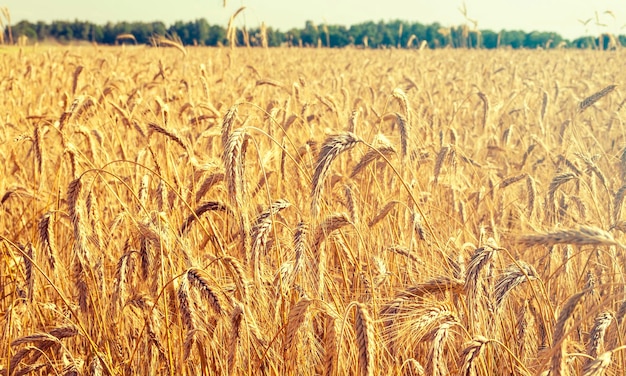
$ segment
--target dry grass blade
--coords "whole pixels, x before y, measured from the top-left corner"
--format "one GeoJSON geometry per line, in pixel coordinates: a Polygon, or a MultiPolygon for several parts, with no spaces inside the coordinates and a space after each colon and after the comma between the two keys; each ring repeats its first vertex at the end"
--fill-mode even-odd
{"type": "Polygon", "coordinates": [[[337,343],[337,333],[338,331],[336,318],[332,314],[324,313],[325,318],[324,323],[326,328],[326,332],[324,338],[324,367],[323,376],[329,376],[334,375],[336,371],[338,362],[337,343]]]}
{"type": "Polygon", "coordinates": [[[323,144],[317,160],[315,170],[312,181],[311,202],[311,215],[316,218],[319,211],[319,201],[322,195],[325,180],[328,176],[332,162],[336,159],[338,155],[353,148],[360,140],[357,136],[349,132],[346,132],[341,134],[329,137],[323,144]]]}
{"type": "Polygon", "coordinates": [[[285,85],[280,82],[276,80],[270,79],[261,79],[256,81],[256,86],[260,86],[267,85],[275,87],[277,87],[285,89],[285,85]]]}
{"type": "Polygon", "coordinates": [[[626,247],[614,239],[610,233],[598,228],[590,226],[582,226],[577,230],[563,230],[547,233],[542,233],[530,235],[524,235],[516,239],[518,243],[525,246],[542,245],[547,247],[559,244],[584,245],[606,245],[610,246],[614,245],[626,249],[626,247]]]}

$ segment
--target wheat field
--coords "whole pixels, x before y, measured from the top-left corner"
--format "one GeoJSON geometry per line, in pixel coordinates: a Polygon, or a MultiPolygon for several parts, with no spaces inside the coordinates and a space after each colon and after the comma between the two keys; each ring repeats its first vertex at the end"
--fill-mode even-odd
{"type": "Polygon", "coordinates": [[[623,203],[626,192],[626,136],[620,83],[625,81],[622,51],[538,51],[188,48],[128,47],[33,47],[3,50],[0,62],[0,253],[0,353],[2,375],[292,375],[622,375],[626,370],[626,266],[623,203]]]}

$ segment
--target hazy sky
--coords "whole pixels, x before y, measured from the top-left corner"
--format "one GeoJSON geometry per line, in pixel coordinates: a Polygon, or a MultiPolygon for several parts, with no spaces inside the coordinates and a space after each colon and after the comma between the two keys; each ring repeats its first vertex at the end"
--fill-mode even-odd
{"type": "MultiPolygon", "coordinates": [[[[231,14],[242,5],[248,7],[236,23],[250,27],[256,27],[263,21],[269,26],[284,30],[294,27],[303,27],[306,20],[322,23],[349,25],[365,21],[393,20],[397,19],[427,24],[438,22],[445,26],[461,25],[465,20],[459,10],[463,4],[463,0],[318,0],[314,1],[292,0],[230,0],[225,8],[222,0],[24,0],[3,0],[0,5],[9,7],[13,23],[25,19],[32,21],[72,20],[76,19],[102,23],[109,21],[163,21],[167,26],[178,20],[188,21],[204,17],[212,24],[226,25],[231,14]]],[[[589,34],[596,34],[607,31],[617,34],[626,34],[626,1],[622,0],[465,0],[467,15],[478,22],[478,27],[495,31],[521,29],[527,31],[555,31],[570,39],[589,34]],[[596,11],[598,16],[598,21],[606,26],[596,25],[596,11]],[[586,26],[579,21],[589,21],[586,26]]]]}

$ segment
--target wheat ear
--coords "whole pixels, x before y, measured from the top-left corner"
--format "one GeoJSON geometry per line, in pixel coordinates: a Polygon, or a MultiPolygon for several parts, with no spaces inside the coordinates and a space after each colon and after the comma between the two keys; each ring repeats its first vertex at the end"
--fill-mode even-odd
{"type": "Polygon", "coordinates": [[[565,368],[566,366],[565,362],[566,348],[564,343],[566,340],[565,336],[571,328],[572,321],[571,317],[577,305],[587,292],[585,290],[570,297],[565,304],[558,317],[553,339],[556,349],[551,359],[551,376],[558,376],[567,375],[565,368]]]}
{"type": "Polygon", "coordinates": [[[482,336],[476,336],[463,350],[461,356],[463,360],[461,375],[466,376],[475,376],[476,374],[475,364],[479,357],[480,357],[489,341],[488,339],[482,336]]]}
{"type": "Polygon", "coordinates": [[[316,218],[319,211],[319,202],[322,195],[325,180],[328,176],[332,162],[337,158],[339,154],[351,149],[361,141],[357,136],[349,132],[344,133],[327,138],[322,147],[316,163],[315,170],[312,181],[311,202],[311,215],[316,218]]]}
{"type": "Polygon", "coordinates": [[[603,89],[587,97],[580,102],[578,106],[578,112],[580,113],[582,112],[602,98],[612,92],[618,85],[609,85],[603,89]]]}
{"type": "Polygon", "coordinates": [[[614,239],[610,233],[596,227],[590,226],[580,226],[578,230],[562,230],[549,233],[542,233],[530,235],[525,235],[518,238],[517,242],[522,245],[529,246],[537,245],[552,246],[557,244],[586,245],[607,245],[611,246],[616,245],[626,250],[626,247],[614,239]]]}
{"type": "Polygon", "coordinates": [[[359,364],[360,374],[364,376],[374,376],[375,346],[373,323],[366,306],[361,303],[356,303],[356,314],[355,321],[356,339],[359,355],[359,364]]]}

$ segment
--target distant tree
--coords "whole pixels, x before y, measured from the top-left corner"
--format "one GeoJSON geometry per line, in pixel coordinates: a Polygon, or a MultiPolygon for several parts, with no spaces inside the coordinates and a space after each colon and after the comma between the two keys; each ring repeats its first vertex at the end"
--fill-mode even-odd
{"type": "Polygon", "coordinates": [[[285,42],[290,46],[299,46],[300,42],[302,41],[301,30],[296,28],[291,29],[285,33],[285,42]]]}
{"type": "MultiPolygon", "coordinates": [[[[554,48],[562,46],[578,48],[594,48],[607,49],[626,44],[626,36],[615,36],[604,34],[597,37],[586,37],[568,41],[556,33],[535,31],[528,33],[518,30],[503,30],[497,33],[490,30],[474,30],[465,25],[450,27],[443,27],[438,23],[426,25],[415,22],[411,23],[399,20],[358,23],[350,26],[321,24],[317,25],[311,20],[305,22],[304,28],[293,28],[285,32],[270,27],[266,28],[267,44],[272,47],[281,45],[298,46],[317,46],[319,40],[323,46],[342,47],[353,45],[372,48],[389,47],[406,48],[410,38],[412,48],[425,41],[430,48],[452,47],[457,48],[482,48],[491,49],[499,47],[522,48],[554,48]]],[[[15,37],[26,36],[33,41],[53,38],[62,42],[81,40],[105,44],[115,44],[119,34],[132,34],[139,44],[150,44],[152,36],[167,36],[179,39],[185,45],[193,44],[215,46],[227,44],[226,31],[224,27],[219,25],[211,25],[204,17],[192,21],[178,21],[169,26],[161,22],[109,22],[103,25],[77,20],[71,21],[54,21],[50,23],[22,21],[12,26],[15,37]]],[[[261,31],[259,27],[238,30],[236,36],[238,45],[245,45],[246,32],[252,46],[262,46],[261,31]]]]}
{"type": "Polygon", "coordinates": [[[210,26],[208,36],[206,42],[207,46],[216,46],[220,44],[225,45],[226,43],[226,31],[224,27],[213,25],[215,26],[210,26]]]}
{"type": "Polygon", "coordinates": [[[502,30],[500,34],[500,46],[509,46],[516,49],[524,47],[525,40],[527,35],[522,31],[506,31],[502,30]]]}
{"type": "Polygon", "coordinates": [[[349,35],[347,28],[344,26],[329,25],[331,26],[328,26],[330,46],[333,47],[343,47],[347,46],[350,42],[349,35]]]}
{"type": "Polygon", "coordinates": [[[20,22],[12,26],[12,31],[14,38],[18,38],[21,36],[25,36],[31,40],[38,40],[38,35],[36,30],[36,26],[27,21],[20,21],[20,22]]]}
{"type": "Polygon", "coordinates": [[[69,39],[83,40],[87,41],[90,40],[91,32],[91,24],[83,21],[76,20],[73,22],[68,24],[68,26],[72,31],[72,37],[69,39]]]}
{"type": "Polygon", "coordinates": [[[374,37],[377,33],[376,24],[370,21],[368,22],[353,25],[349,28],[348,32],[353,39],[355,44],[359,45],[363,45],[364,38],[370,38],[374,37]]]}
{"type": "Polygon", "coordinates": [[[483,30],[482,33],[482,44],[483,48],[492,49],[497,48],[498,40],[498,33],[496,33],[490,30],[483,30]]]}
{"type": "Polygon", "coordinates": [[[318,40],[320,37],[319,28],[310,20],[305,22],[305,26],[303,30],[302,29],[300,33],[300,37],[304,45],[313,46],[317,46],[318,40]]]}
{"type": "Polygon", "coordinates": [[[142,23],[138,22],[134,22],[128,25],[128,33],[132,34],[135,38],[136,42],[141,44],[145,44],[150,42],[150,38],[152,37],[154,33],[152,29],[152,24],[142,23]]]}
{"type": "Polygon", "coordinates": [[[34,26],[34,28],[37,34],[37,39],[40,41],[44,40],[50,37],[50,26],[42,21],[38,21],[34,26]]]}
{"type": "Polygon", "coordinates": [[[52,21],[50,29],[50,35],[56,39],[63,42],[67,42],[71,41],[74,37],[72,29],[70,23],[65,21],[52,21]]]}
{"type": "Polygon", "coordinates": [[[442,27],[439,23],[434,23],[427,26],[424,39],[427,41],[430,48],[438,48],[443,47],[447,45],[445,38],[439,31],[442,27]]]}
{"type": "Polygon", "coordinates": [[[102,29],[102,35],[103,33],[102,42],[100,43],[107,44],[112,44],[116,43],[116,40],[117,34],[115,30],[115,26],[112,22],[107,22],[102,29]]]}
{"type": "Polygon", "coordinates": [[[279,46],[283,43],[286,42],[286,34],[270,27],[268,27],[267,30],[268,46],[271,47],[275,47],[279,46]]]}
{"type": "Polygon", "coordinates": [[[593,37],[587,36],[588,37],[583,37],[575,39],[572,43],[572,45],[579,49],[588,49],[595,48],[595,41],[593,37]]]}
{"type": "Polygon", "coordinates": [[[189,45],[193,43],[191,36],[191,31],[189,27],[189,23],[184,23],[181,21],[176,21],[173,25],[168,28],[168,33],[174,37],[180,38],[183,44],[189,45]]]}

